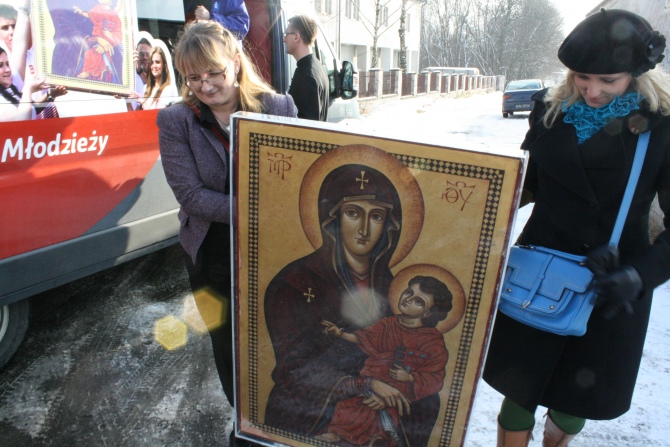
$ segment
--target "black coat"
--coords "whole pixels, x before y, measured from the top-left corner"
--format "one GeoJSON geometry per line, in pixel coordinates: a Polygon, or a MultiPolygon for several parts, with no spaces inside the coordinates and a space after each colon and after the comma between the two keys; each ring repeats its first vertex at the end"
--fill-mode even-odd
{"type": "Polygon", "coordinates": [[[330,84],[328,75],[325,69],[321,63],[312,53],[301,58],[297,63],[297,67],[294,73],[289,91],[298,109],[298,118],[323,121],[327,121],[327,116],[329,105],[330,84]]]}
{"type": "Polygon", "coordinates": [[[665,218],[665,227],[670,227],[670,117],[649,113],[646,103],[626,117],[614,121],[578,146],[574,125],[564,123],[562,114],[552,128],[546,129],[541,122],[545,107],[542,101],[545,92],[535,95],[536,105],[530,117],[531,127],[522,145],[530,156],[524,187],[534,195],[534,209],[519,239],[520,243],[544,246],[576,254],[584,254],[609,241],[630,172],[638,137],[631,129],[651,128],[651,138],[640,178],[619,244],[623,264],[633,265],[644,281],[644,294],[634,305],[633,316],[621,311],[613,320],[605,320],[596,307],[589,321],[586,334],[582,337],[560,336],[532,329],[500,313],[496,317],[484,372],[485,382],[531,412],[539,405],[587,419],[614,419],[629,409],[642,354],[649,316],[653,289],[670,278],[670,231],[666,230],[651,245],[648,227],[650,206],[657,192],[665,218]]]}

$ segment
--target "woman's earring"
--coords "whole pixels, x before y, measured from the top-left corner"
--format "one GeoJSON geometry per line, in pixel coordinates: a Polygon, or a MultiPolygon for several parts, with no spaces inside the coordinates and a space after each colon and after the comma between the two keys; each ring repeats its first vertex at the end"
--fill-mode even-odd
{"type": "Polygon", "coordinates": [[[236,79],[234,85],[235,88],[238,88],[239,87],[239,83],[237,78],[238,76],[238,72],[236,72],[235,75],[236,75],[236,79]]]}

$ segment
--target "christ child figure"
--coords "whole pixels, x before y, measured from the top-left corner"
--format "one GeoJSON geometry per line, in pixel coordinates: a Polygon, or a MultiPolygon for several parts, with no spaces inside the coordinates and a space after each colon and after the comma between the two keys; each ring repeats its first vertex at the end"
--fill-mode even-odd
{"type": "Polygon", "coordinates": [[[410,403],[439,392],[443,386],[448,355],[443,334],[435,328],[439,322],[446,319],[452,307],[452,294],[444,283],[431,276],[416,276],[409,281],[407,289],[401,294],[398,307],[401,314],[381,319],[368,327],[352,333],[345,332],[331,322],[323,321],[325,332],[355,344],[368,355],[358,379],[359,395],[341,400],[336,403],[333,415],[325,432],[318,436],[320,440],[347,445],[371,445],[378,443],[385,445],[406,446],[405,438],[399,421],[402,416],[409,413],[410,403]]]}

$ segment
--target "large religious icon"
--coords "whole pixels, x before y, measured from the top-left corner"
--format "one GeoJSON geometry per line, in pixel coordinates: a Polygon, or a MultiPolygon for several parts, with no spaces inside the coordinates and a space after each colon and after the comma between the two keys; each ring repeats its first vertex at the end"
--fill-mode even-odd
{"type": "Polygon", "coordinates": [[[32,4],[33,39],[36,70],[38,74],[46,76],[48,82],[79,90],[115,94],[124,94],[134,90],[133,55],[133,33],[137,33],[137,20],[134,16],[135,7],[134,0],[34,0],[32,4]]]}
{"type": "Polygon", "coordinates": [[[454,149],[347,132],[333,125],[239,113],[234,120],[235,241],[236,387],[238,435],[259,442],[291,445],[409,447],[462,446],[491,326],[525,162],[523,157],[454,149]]]}

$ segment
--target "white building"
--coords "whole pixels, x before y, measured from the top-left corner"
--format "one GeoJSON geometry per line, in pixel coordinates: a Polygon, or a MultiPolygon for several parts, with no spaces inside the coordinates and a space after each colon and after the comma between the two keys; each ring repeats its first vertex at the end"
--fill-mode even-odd
{"type": "MultiPolygon", "coordinates": [[[[402,0],[303,0],[311,3],[325,33],[329,37],[336,53],[339,47],[340,60],[350,60],[359,71],[368,71],[371,67],[376,1],[381,7],[382,24],[378,34],[378,68],[384,71],[398,67],[400,44],[399,30],[402,0]]],[[[406,0],[405,38],[407,49],[407,72],[415,72],[419,71],[419,55],[423,2],[418,0],[406,0]]]]}

